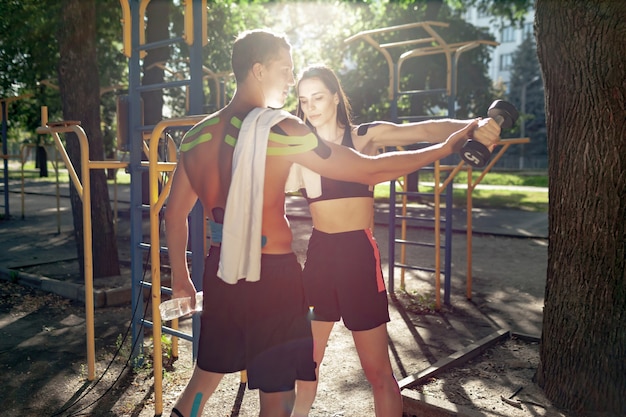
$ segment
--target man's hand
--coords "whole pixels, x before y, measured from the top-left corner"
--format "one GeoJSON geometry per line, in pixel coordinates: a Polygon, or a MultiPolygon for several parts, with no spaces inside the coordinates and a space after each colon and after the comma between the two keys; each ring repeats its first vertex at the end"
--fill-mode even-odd
{"type": "Polygon", "coordinates": [[[472,134],[472,138],[483,144],[492,152],[495,147],[498,143],[500,139],[501,127],[493,118],[487,118],[483,119],[479,119],[476,127],[472,134]]]}
{"type": "Polygon", "coordinates": [[[190,297],[191,301],[192,307],[195,308],[196,293],[196,289],[189,275],[187,273],[187,277],[172,277],[172,298],[179,298],[190,297]]]}
{"type": "Polygon", "coordinates": [[[467,140],[471,137],[472,133],[477,130],[477,126],[479,122],[477,118],[466,125],[466,126],[459,130],[453,133],[448,137],[444,143],[445,145],[450,146],[451,152],[449,153],[458,153],[467,140]]]}

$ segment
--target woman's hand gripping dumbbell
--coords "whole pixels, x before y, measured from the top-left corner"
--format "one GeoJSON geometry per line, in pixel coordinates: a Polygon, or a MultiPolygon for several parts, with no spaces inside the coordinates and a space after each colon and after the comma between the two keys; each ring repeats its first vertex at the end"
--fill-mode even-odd
{"type": "MultiPolygon", "coordinates": [[[[461,158],[470,165],[474,167],[484,167],[491,156],[491,152],[486,146],[477,140],[469,139],[462,147],[460,153],[461,158]]],[[[507,129],[512,127],[518,118],[518,113],[515,107],[509,102],[502,100],[495,100],[489,108],[487,114],[499,124],[502,129],[507,129]]]]}

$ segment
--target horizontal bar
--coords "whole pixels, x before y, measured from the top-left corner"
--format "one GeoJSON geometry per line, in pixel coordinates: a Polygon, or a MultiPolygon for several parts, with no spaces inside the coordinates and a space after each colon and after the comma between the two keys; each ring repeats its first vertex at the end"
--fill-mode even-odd
{"type": "MultiPolygon", "coordinates": [[[[138,244],[139,249],[145,250],[146,251],[150,251],[151,249],[151,245],[147,243],[142,242],[138,244]]],[[[163,253],[167,253],[168,249],[168,248],[163,246],[160,248],[160,252],[163,253]]],[[[187,256],[189,256],[193,253],[190,251],[186,251],[187,256]]]]}
{"type": "Polygon", "coordinates": [[[143,51],[154,49],[160,48],[160,47],[172,45],[177,43],[181,43],[185,41],[183,37],[176,37],[174,38],[166,39],[148,43],[142,44],[144,45],[139,45],[139,50],[145,50],[143,51]]]}
{"type": "MultiPolygon", "coordinates": [[[[143,242],[142,242],[138,244],[138,248],[141,249],[145,251],[150,251],[151,249],[151,245],[143,242]]],[[[168,249],[167,247],[163,246],[160,247],[160,252],[163,253],[167,253],[168,249]]]]}
{"type": "Polygon", "coordinates": [[[406,269],[417,270],[434,273],[437,271],[433,268],[420,267],[403,264],[398,263],[394,263],[394,267],[398,267],[406,269]]]}
{"type": "MultiPolygon", "coordinates": [[[[167,295],[171,295],[172,293],[172,289],[168,287],[161,286],[161,292],[167,294],[167,295]]],[[[152,288],[152,283],[144,281],[138,283],[145,288],[150,289],[152,288]]]]}
{"type": "MultiPolygon", "coordinates": [[[[166,326],[162,326],[162,332],[174,336],[190,341],[193,341],[193,336],[189,334],[171,328],[166,326]]],[[[149,328],[153,328],[154,325],[153,322],[145,319],[140,320],[145,326],[149,328]]]]}
{"type": "Polygon", "coordinates": [[[175,88],[187,86],[191,84],[191,80],[187,79],[185,80],[173,81],[162,83],[145,85],[140,87],[135,88],[135,91],[141,92],[152,91],[171,88],[175,88]]]}
{"type": "Polygon", "coordinates": [[[435,89],[413,90],[401,90],[397,92],[397,94],[402,95],[425,95],[436,94],[447,93],[447,89],[443,88],[441,89],[435,89]]]}
{"type": "MultiPolygon", "coordinates": [[[[435,219],[434,217],[426,217],[420,218],[420,217],[400,216],[395,216],[395,219],[402,220],[423,221],[433,222],[435,219]]],[[[446,222],[446,218],[440,218],[441,222],[444,223],[446,222]]]]}
{"type": "MultiPolygon", "coordinates": [[[[191,123],[187,125],[170,126],[166,128],[166,132],[172,131],[181,130],[187,130],[191,128],[195,124],[191,123]]],[[[155,129],[156,125],[143,125],[138,127],[134,130],[141,132],[150,132],[150,133],[155,129]]]]}
{"type": "Polygon", "coordinates": [[[106,161],[89,161],[89,168],[92,169],[103,169],[107,168],[108,169],[115,168],[119,169],[127,167],[129,164],[129,162],[115,161],[110,160],[108,161],[104,160],[106,161]]]}
{"type": "MultiPolygon", "coordinates": [[[[398,239],[394,241],[394,242],[398,244],[401,244],[409,246],[414,246],[431,247],[433,248],[437,246],[436,245],[432,243],[415,241],[411,241],[398,239]]],[[[440,245],[441,249],[446,247],[444,245],[440,245]]]]}
{"type": "Polygon", "coordinates": [[[422,116],[402,116],[398,117],[399,120],[416,121],[431,120],[448,118],[448,116],[432,116],[424,115],[422,116]]]}
{"type": "Polygon", "coordinates": [[[418,373],[410,375],[397,382],[401,389],[411,386],[419,384],[444,372],[454,367],[459,366],[478,356],[497,343],[510,338],[510,331],[507,329],[501,329],[474,343],[461,350],[456,352],[449,356],[438,361],[424,370],[418,373]]]}

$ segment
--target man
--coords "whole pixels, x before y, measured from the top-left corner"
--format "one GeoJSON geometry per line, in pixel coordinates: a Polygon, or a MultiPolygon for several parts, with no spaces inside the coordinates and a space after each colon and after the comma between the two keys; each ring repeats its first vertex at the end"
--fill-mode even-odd
{"type": "MultiPolygon", "coordinates": [[[[282,107],[294,81],[290,46],[286,39],[266,31],[256,30],[244,33],[234,41],[231,61],[238,88],[231,102],[224,108],[206,118],[191,129],[183,140],[165,215],[167,243],[172,271],[172,288],[174,297],[195,296],[195,290],[188,271],[185,252],[188,232],[187,216],[199,198],[212,226],[212,244],[206,260],[203,283],[204,297],[197,365],[191,379],[172,411],[172,417],[198,417],[224,374],[247,369],[248,388],[260,390],[260,416],[291,416],[293,407],[295,380],[315,380],[310,324],[300,278],[301,268],[291,248],[292,236],[285,214],[284,190],[292,165],[296,163],[330,178],[372,184],[398,177],[444,157],[459,149],[477,125],[475,120],[442,143],[419,151],[397,152],[368,157],[345,147],[322,142],[299,120],[273,108],[282,107]]],[[[490,134],[479,135],[486,145],[494,146],[498,139],[499,126],[494,122],[482,127],[490,134]]]]}

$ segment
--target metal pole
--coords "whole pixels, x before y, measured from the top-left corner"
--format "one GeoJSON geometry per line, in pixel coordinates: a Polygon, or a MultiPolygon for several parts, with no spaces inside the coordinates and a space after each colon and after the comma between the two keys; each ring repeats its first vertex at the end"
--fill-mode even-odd
{"type": "Polygon", "coordinates": [[[139,33],[144,21],[140,22],[139,1],[129,1],[131,21],[131,53],[129,59],[129,75],[128,118],[126,137],[128,138],[128,147],[130,151],[129,172],[131,176],[130,195],[131,252],[132,288],[132,310],[140,313],[132,322],[132,338],[135,348],[132,353],[134,360],[140,358],[143,350],[143,335],[141,319],[141,314],[144,310],[143,292],[144,288],[141,283],[143,279],[143,268],[142,255],[139,245],[143,240],[142,223],[142,183],[141,156],[143,149],[143,143],[142,132],[140,131],[142,119],[141,114],[141,99],[137,89],[141,84],[141,73],[139,43],[139,33]]]}
{"type": "MultiPolygon", "coordinates": [[[[203,55],[202,46],[204,41],[202,17],[206,11],[202,8],[207,6],[200,1],[193,1],[193,24],[194,40],[189,52],[190,58],[190,64],[189,68],[191,83],[189,87],[189,115],[198,115],[203,113],[204,107],[203,68],[203,55]]],[[[203,207],[199,201],[190,214],[189,222],[190,244],[192,253],[191,268],[192,280],[199,291],[202,289],[205,249],[205,225],[203,207]]],[[[200,321],[199,315],[194,315],[192,319],[193,343],[193,359],[197,358],[199,347],[200,321]]]]}
{"type": "MultiPolygon", "coordinates": [[[[525,137],[525,129],[526,109],[527,87],[539,79],[539,76],[535,76],[529,81],[522,85],[521,92],[521,103],[520,107],[521,113],[520,135],[521,139],[525,137]]],[[[523,142],[520,146],[520,151],[519,168],[520,170],[524,168],[524,145],[523,142]]]]}
{"type": "Polygon", "coordinates": [[[2,147],[3,151],[4,187],[4,197],[5,215],[5,219],[10,218],[9,199],[9,186],[8,179],[9,175],[8,166],[8,155],[7,132],[7,121],[8,115],[7,106],[7,102],[3,100],[1,103],[2,119],[2,147]]]}

